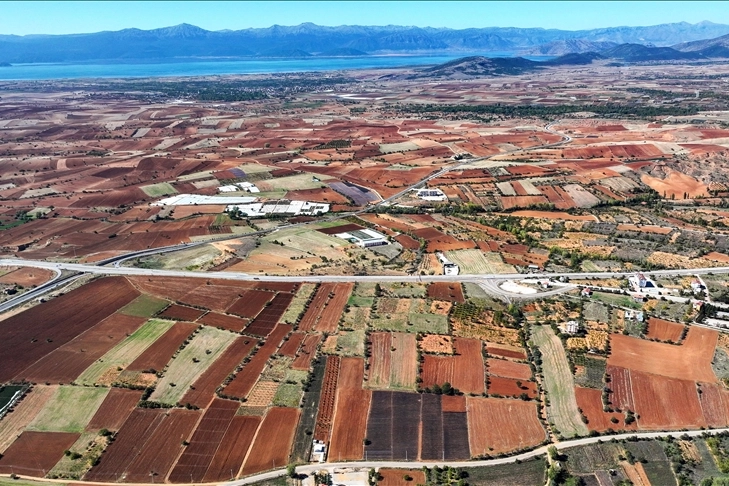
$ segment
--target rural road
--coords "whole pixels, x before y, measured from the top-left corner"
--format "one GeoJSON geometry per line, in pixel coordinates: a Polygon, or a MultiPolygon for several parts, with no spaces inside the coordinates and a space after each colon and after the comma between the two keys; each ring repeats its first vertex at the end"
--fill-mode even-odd
{"type": "MultiPolygon", "coordinates": [[[[319,463],[303,465],[296,468],[297,474],[308,474],[325,469],[330,472],[343,468],[388,468],[419,469],[423,467],[446,466],[458,468],[486,467],[512,463],[527,460],[546,454],[548,447],[553,446],[562,451],[575,447],[603,442],[633,438],[644,439],[655,439],[668,436],[676,438],[686,435],[690,437],[699,437],[705,434],[717,434],[729,431],[729,427],[720,429],[662,432],[652,432],[630,433],[575,439],[552,443],[527,452],[512,456],[494,459],[469,461],[435,461],[431,462],[411,461],[363,461],[351,462],[319,463]]],[[[217,484],[229,486],[243,486],[287,475],[286,469],[279,469],[231,481],[220,483],[179,483],[178,486],[192,486],[206,484],[213,485],[217,484]]],[[[41,482],[66,484],[69,480],[39,478],[19,475],[20,478],[41,482]]],[[[157,486],[161,483],[124,483],[130,486],[157,486]]],[[[83,484],[96,485],[118,484],[116,483],[88,482],[84,481],[83,484]]],[[[10,475],[0,475],[0,477],[7,477],[10,475]]]]}

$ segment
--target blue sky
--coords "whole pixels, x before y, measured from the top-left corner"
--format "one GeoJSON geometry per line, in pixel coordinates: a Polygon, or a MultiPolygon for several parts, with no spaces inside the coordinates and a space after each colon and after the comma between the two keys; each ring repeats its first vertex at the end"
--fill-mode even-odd
{"type": "Polygon", "coordinates": [[[480,27],[538,27],[574,30],[627,25],[633,26],[685,21],[695,23],[704,20],[729,24],[729,3],[717,1],[659,1],[651,2],[629,1],[572,1],[562,2],[540,1],[495,2],[429,1],[388,1],[384,2],[338,1],[201,2],[191,1],[142,2],[132,1],[60,1],[11,2],[3,0],[0,4],[0,34],[59,34],[92,32],[133,27],[148,29],[188,23],[210,30],[233,29],[278,25],[294,25],[304,22],[312,22],[321,25],[408,25],[457,28],[480,27]]]}

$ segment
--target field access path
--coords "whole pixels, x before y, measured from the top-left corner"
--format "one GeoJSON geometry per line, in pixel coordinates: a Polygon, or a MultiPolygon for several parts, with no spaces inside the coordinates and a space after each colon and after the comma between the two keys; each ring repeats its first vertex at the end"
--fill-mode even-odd
{"type": "MultiPolygon", "coordinates": [[[[508,457],[486,460],[464,461],[435,461],[431,462],[413,461],[369,461],[316,463],[296,467],[296,473],[301,474],[311,474],[318,471],[325,470],[332,471],[343,468],[386,468],[419,469],[423,467],[446,466],[458,468],[486,467],[512,463],[531,459],[547,454],[548,447],[553,446],[560,452],[572,448],[602,442],[635,438],[640,439],[657,439],[665,437],[681,438],[681,436],[700,437],[705,434],[711,435],[729,432],[729,427],[719,429],[679,431],[667,432],[646,432],[618,434],[567,440],[548,444],[527,452],[508,457]]],[[[227,481],[223,483],[174,483],[180,486],[208,485],[243,486],[284,476],[288,473],[285,468],[270,471],[232,481],[227,481]]],[[[39,478],[31,476],[24,476],[18,475],[19,478],[52,484],[67,484],[69,480],[39,478]]],[[[128,486],[157,486],[161,483],[123,483],[128,486]]],[[[118,484],[114,483],[84,481],[77,484],[101,485],[118,484]]],[[[9,477],[9,475],[0,475],[0,477],[9,477]]]]}

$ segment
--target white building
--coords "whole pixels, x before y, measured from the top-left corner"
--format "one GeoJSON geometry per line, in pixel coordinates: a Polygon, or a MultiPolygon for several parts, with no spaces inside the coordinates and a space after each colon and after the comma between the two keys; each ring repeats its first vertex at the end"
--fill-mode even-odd
{"type": "MultiPolygon", "coordinates": [[[[277,201],[263,203],[241,204],[227,206],[225,211],[230,211],[239,210],[242,216],[254,218],[257,217],[265,217],[271,215],[281,215],[285,216],[300,215],[309,215],[313,216],[320,215],[327,213],[330,208],[329,204],[321,203],[314,203],[306,201],[295,201],[281,200],[277,201]]],[[[254,200],[256,198],[247,198],[254,200]]]]}
{"type": "Polygon", "coordinates": [[[569,334],[575,334],[580,331],[579,330],[579,323],[576,321],[569,321],[565,323],[564,323],[559,326],[562,332],[569,334]]]}
{"type": "Polygon", "coordinates": [[[418,198],[428,201],[436,201],[441,202],[447,200],[447,196],[439,189],[421,189],[417,191],[418,198]]]}
{"type": "Polygon", "coordinates": [[[222,193],[237,192],[242,191],[244,192],[259,193],[260,191],[255,185],[249,182],[243,182],[234,184],[221,186],[218,187],[218,192],[222,193]]]}
{"type": "Polygon", "coordinates": [[[172,197],[165,198],[150,204],[152,206],[172,206],[195,205],[219,205],[242,204],[255,202],[257,198],[253,197],[219,196],[212,196],[189,194],[180,194],[172,197]]]}
{"type": "Polygon", "coordinates": [[[653,280],[646,276],[642,273],[637,273],[627,278],[631,287],[634,292],[641,292],[654,293],[659,291],[659,289],[653,280]]]}
{"type": "Polygon", "coordinates": [[[335,236],[346,240],[365,248],[390,244],[386,236],[370,229],[364,228],[365,229],[351,231],[337,234],[335,236]]]}
{"type": "Polygon", "coordinates": [[[443,275],[458,275],[460,271],[458,265],[454,263],[447,259],[443,253],[436,253],[437,256],[443,267],[443,275]]]}

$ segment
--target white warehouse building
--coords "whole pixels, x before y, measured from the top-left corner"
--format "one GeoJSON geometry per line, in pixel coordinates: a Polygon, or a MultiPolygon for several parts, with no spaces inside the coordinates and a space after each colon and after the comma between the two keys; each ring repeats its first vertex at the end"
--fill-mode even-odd
{"type": "Polygon", "coordinates": [[[370,229],[364,228],[364,229],[351,231],[337,234],[335,236],[349,241],[365,248],[369,247],[387,245],[389,242],[386,236],[370,229]]]}

